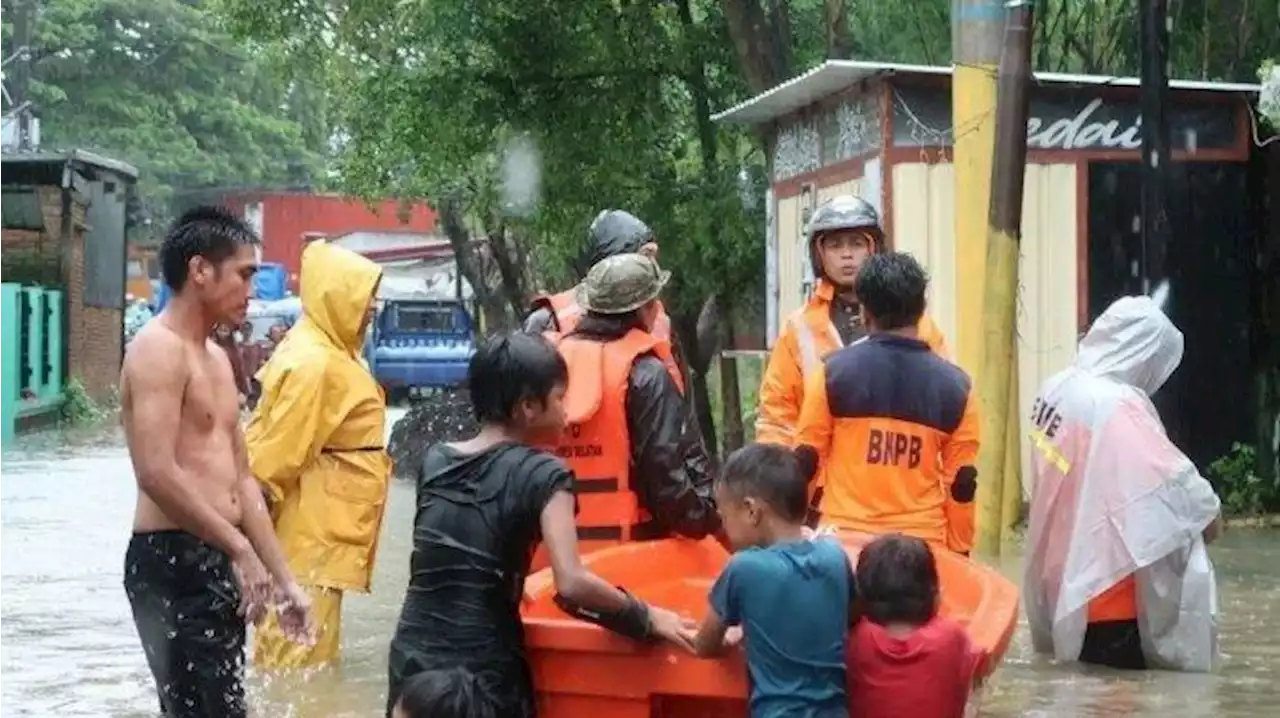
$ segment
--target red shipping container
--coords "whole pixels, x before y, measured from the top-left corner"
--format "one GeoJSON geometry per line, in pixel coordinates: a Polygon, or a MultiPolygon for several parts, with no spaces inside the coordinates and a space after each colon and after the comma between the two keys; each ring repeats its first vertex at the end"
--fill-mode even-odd
{"type": "Polygon", "coordinates": [[[437,214],[425,202],[417,202],[404,209],[398,200],[385,200],[371,208],[362,200],[341,195],[282,192],[243,192],[224,196],[221,204],[247,220],[258,232],[263,241],[262,261],[281,263],[289,270],[289,287],[296,292],[301,253],[307,236],[335,236],[357,231],[376,231],[424,234],[435,232],[437,225],[437,214]]]}

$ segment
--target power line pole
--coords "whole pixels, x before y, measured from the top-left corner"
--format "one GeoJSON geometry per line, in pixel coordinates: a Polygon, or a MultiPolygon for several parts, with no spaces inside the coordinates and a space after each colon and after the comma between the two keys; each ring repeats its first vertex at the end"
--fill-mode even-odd
{"type": "Polygon", "coordinates": [[[1170,145],[1170,133],[1166,115],[1169,77],[1168,44],[1171,19],[1168,13],[1167,0],[1141,0],[1140,14],[1141,68],[1141,90],[1140,105],[1142,121],[1141,234],[1143,265],[1143,293],[1147,294],[1167,276],[1166,258],[1173,236],[1168,203],[1169,177],[1173,167],[1170,145]]]}
{"type": "Polygon", "coordinates": [[[21,152],[31,149],[32,141],[31,112],[28,90],[30,78],[32,20],[33,0],[17,0],[15,3],[13,33],[15,52],[13,63],[13,83],[11,93],[11,99],[17,125],[16,149],[21,152]]]}
{"type": "MultiPolygon", "coordinates": [[[[1004,0],[953,0],[951,11],[953,58],[954,65],[951,94],[952,105],[955,232],[955,297],[956,317],[955,336],[956,360],[980,384],[985,320],[983,313],[985,279],[987,271],[988,210],[991,199],[992,166],[995,141],[996,80],[1004,27],[1004,0]]],[[[988,472],[987,466],[979,466],[980,479],[976,503],[977,523],[975,535],[978,545],[989,548],[1000,544],[1000,525],[994,522],[983,522],[982,518],[1000,505],[1004,478],[988,472]]]]}
{"type": "Polygon", "coordinates": [[[983,296],[984,325],[978,388],[982,412],[982,440],[979,458],[980,483],[994,484],[993,491],[978,506],[977,526],[986,528],[979,534],[978,549],[998,552],[1003,533],[1015,524],[1021,500],[1020,473],[1020,414],[1018,410],[1017,313],[1022,207],[1027,151],[1027,124],[1029,112],[1033,26],[1033,6],[1031,0],[1007,1],[1002,55],[999,67],[989,214],[989,231],[985,260],[987,272],[983,296]]]}
{"type": "Polygon", "coordinates": [[[975,376],[981,359],[982,288],[984,284],[985,246],[987,235],[986,211],[989,205],[992,155],[995,139],[996,72],[1000,57],[1003,26],[1003,0],[953,0],[951,13],[953,50],[952,103],[954,192],[955,217],[956,349],[960,365],[975,376]]]}

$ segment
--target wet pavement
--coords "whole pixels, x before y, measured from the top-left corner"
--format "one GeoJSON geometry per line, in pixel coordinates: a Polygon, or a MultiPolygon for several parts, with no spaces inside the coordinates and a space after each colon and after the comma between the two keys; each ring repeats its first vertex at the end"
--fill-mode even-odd
{"type": "MultiPolygon", "coordinates": [[[[49,438],[4,458],[0,495],[0,665],[4,716],[155,716],[157,702],[120,582],[135,493],[129,460],[115,436],[65,449],[49,438]]],[[[983,716],[1176,716],[1180,718],[1276,715],[1280,691],[1280,531],[1235,530],[1211,549],[1218,573],[1222,613],[1223,662],[1215,674],[1129,673],[1056,665],[1032,655],[1025,626],[1020,627],[1005,662],[980,701],[983,716]]],[[[254,715],[273,718],[340,718],[382,715],[386,652],[407,580],[414,491],[407,482],[394,482],[371,596],[350,595],[345,599],[343,637],[344,662],[340,668],[266,678],[251,674],[249,693],[254,715]]],[[[1011,578],[1019,573],[1017,558],[1005,558],[1000,565],[1011,578]]]]}

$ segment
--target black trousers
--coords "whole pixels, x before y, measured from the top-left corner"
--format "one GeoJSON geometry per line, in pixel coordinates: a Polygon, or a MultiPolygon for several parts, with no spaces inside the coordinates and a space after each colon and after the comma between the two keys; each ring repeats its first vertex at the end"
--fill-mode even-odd
{"type": "Polygon", "coordinates": [[[1089,623],[1087,629],[1079,659],[1082,662],[1122,669],[1145,670],[1147,666],[1142,648],[1138,624],[1136,620],[1089,623]]]}
{"type": "Polygon", "coordinates": [[[135,622],[158,691],[162,714],[168,718],[244,718],[248,714],[243,683],[244,672],[246,627],[243,619],[237,615],[240,595],[228,555],[183,531],[163,531],[133,535],[126,552],[124,584],[135,622]]]}

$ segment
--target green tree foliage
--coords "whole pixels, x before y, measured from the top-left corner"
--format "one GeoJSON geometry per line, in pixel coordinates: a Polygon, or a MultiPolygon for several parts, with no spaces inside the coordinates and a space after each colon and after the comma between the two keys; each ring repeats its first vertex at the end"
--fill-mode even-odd
{"type": "Polygon", "coordinates": [[[658,234],[664,264],[677,270],[667,298],[706,413],[704,374],[718,333],[696,325],[708,298],[720,296],[718,328],[758,294],[763,206],[743,199],[762,196],[762,158],[745,136],[711,124],[709,113],[746,94],[734,68],[719,6],[711,3],[588,3],[541,0],[479,4],[465,0],[411,2],[368,0],[358,3],[230,0],[226,6],[237,28],[260,42],[323,50],[323,59],[337,93],[344,146],[338,162],[345,187],[365,196],[429,197],[441,211],[443,227],[460,253],[462,269],[477,289],[491,324],[510,324],[526,308],[531,290],[566,287],[575,273],[570,268],[584,247],[587,226],[602,208],[625,208],[646,220],[658,234]],[[511,207],[501,182],[504,151],[517,137],[537,148],[539,196],[531,212],[511,207]],[[742,191],[743,176],[758,178],[748,194],[742,191]]]}
{"type": "MultiPolygon", "coordinates": [[[[1213,0],[1172,0],[1168,3],[1171,22],[1170,51],[1173,78],[1250,82],[1260,62],[1280,51],[1280,0],[1253,0],[1248,2],[1213,0]]],[[[1034,60],[1037,70],[1044,71],[1125,76],[1135,76],[1139,73],[1140,50],[1138,17],[1139,3],[1129,0],[1040,0],[1036,3],[1034,60]]],[[[950,57],[949,0],[908,0],[902,3],[860,3],[851,11],[858,21],[849,23],[865,35],[854,47],[871,51],[865,58],[946,64],[950,57]]]]}
{"type": "Polygon", "coordinates": [[[1259,102],[1259,111],[1270,126],[1273,132],[1280,133],[1280,66],[1272,59],[1267,59],[1258,70],[1258,77],[1263,86],[1259,102]]]}
{"type": "MultiPolygon", "coordinates": [[[[140,171],[141,194],[150,217],[163,222],[175,190],[210,186],[309,184],[319,175],[329,136],[325,96],[305,74],[285,72],[276,53],[232,38],[205,4],[175,0],[50,0],[38,4],[32,33],[30,98],[40,110],[43,147],[93,150],[134,164],[140,171]]],[[[4,57],[14,55],[13,22],[16,1],[4,0],[4,57]]]]}
{"type": "MultiPolygon", "coordinates": [[[[662,2],[497,1],[477,4],[473,0],[222,0],[225,12],[239,34],[272,47],[287,47],[294,61],[326,76],[343,147],[337,162],[343,186],[364,196],[428,197],[440,211],[461,267],[475,288],[491,326],[509,324],[520,314],[533,290],[563,288],[574,278],[570,266],[581,250],[587,225],[602,207],[628,208],[656,227],[662,246],[662,263],[677,270],[669,295],[679,337],[694,371],[696,394],[715,348],[725,346],[727,331],[744,304],[759,304],[767,139],[709,123],[710,113],[768,89],[828,57],[947,64],[950,59],[949,0],[907,0],[894,3],[849,3],[847,0],[667,0],[662,2]],[[528,141],[537,150],[538,202],[532,208],[513,207],[502,183],[504,149],[528,141]]],[[[1131,73],[1136,66],[1136,23],[1130,2],[1049,0],[1038,16],[1040,68],[1060,71],[1131,73]]],[[[1206,57],[1202,42],[1198,54],[1182,49],[1204,34],[1190,30],[1247,26],[1251,42],[1269,42],[1274,32],[1256,22],[1276,0],[1261,3],[1175,3],[1177,57],[1206,57]]],[[[1211,44],[1207,62],[1178,68],[1175,75],[1235,76],[1254,51],[1211,44]]]]}

